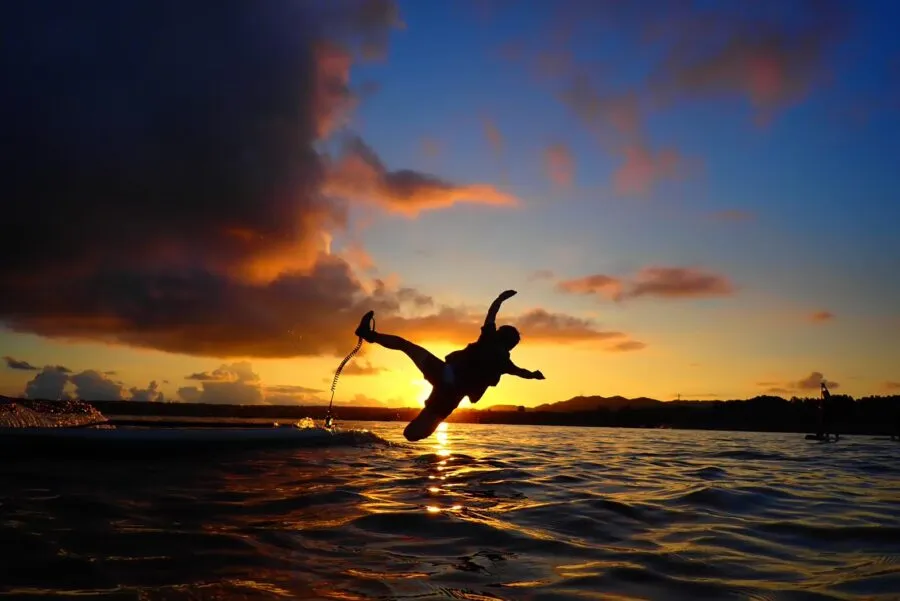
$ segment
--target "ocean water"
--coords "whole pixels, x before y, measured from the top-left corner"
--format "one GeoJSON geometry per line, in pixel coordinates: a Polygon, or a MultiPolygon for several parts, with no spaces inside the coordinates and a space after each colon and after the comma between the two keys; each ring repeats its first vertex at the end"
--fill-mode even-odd
{"type": "Polygon", "coordinates": [[[330,447],[147,458],[38,458],[7,453],[0,464],[0,595],[14,598],[141,599],[418,599],[522,600],[579,599],[754,599],[759,600],[900,599],[900,444],[862,435],[827,444],[803,440],[803,435],[697,431],[538,427],[450,424],[422,443],[405,443],[401,423],[342,423],[341,427],[371,431],[330,447]]]}

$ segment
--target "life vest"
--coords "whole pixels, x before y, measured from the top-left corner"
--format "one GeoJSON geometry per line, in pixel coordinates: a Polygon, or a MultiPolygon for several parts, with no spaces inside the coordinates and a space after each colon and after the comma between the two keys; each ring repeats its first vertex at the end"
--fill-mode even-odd
{"type": "Polygon", "coordinates": [[[497,385],[501,377],[506,371],[510,362],[510,352],[489,341],[480,341],[468,344],[465,348],[448,354],[445,358],[446,362],[452,367],[456,384],[461,390],[466,392],[470,402],[475,403],[481,398],[488,387],[497,385]]]}

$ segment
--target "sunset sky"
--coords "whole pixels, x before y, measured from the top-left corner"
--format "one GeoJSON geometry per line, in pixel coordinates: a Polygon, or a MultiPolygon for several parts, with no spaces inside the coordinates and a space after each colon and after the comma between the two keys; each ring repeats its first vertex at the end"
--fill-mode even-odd
{"type": "MultiPolygon", "coordinates": [[[[511,356],[520,367],[543,370],[545,382],[506,377],[476,405],[545,403],[581,394],[698,398],[744,398],[764,393],[816,395],[822,374],[837,391],[855,395],[900,393],[900,41],[895,32],[900,6],[893,2],[479,1],[219,2],[220,14],[197,2],[41,1],[0,4],[4,81],[4,217],[1,221],[0,393],[13,396],[158,399],[242,403],[327,403],[334,369],[357,342],[352,332],[365,310],[376,309],[376,329],[409,337],[441,357],[475,339],[488,304],[505,288],[519,292],[502,307],[498,322],[518,325],[523,341],[511,356]]],[[[338,382],[336,403],[417,405],[430,389],[404,355],[367,344],[338,382]]]]}

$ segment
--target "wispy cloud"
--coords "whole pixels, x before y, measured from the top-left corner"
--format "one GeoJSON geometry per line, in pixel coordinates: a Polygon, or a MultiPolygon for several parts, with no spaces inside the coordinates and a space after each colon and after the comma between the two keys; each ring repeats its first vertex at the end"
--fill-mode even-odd
{"type": "Polygon", "coordinates": [[[547,174],[551,181],[558,186],[565,188],[571,187],[574,179],[574,173],[575,169],[574,158],[571,152],[567,146],[560,143],[549,145],[544,151],[544,163],[547,174]]]}
{"type": "Polygon", "coordinates": [[[678,151],[670,148],[654,151],[642,144],[635,143],[624,147],[624,160],[613,176],[613,183],[615,191],[621,195],[638,196],[646,195],[653,191],[656,186],[665,180],[675,180],[688,171],[688,164],[678,151]]]}
{"type": "Polygon", "coordinates": [[[8,368],[16,370],[32,371],[36,371],[40,369],[23,360],[18,360],[10,356],[4,356],[4,360],[5,360],[8,368]]]}
{"type": "Polygon", "coordinates": [[[565,293],[583,295],[595,295],[612,299],[616,299],[621,298],[623,291],[623,283],[619,278],[602,274],[595,274],[579,278],[571,279],[558,282],[557,289],[565,293]]]}
{"type": "Polygon", "coordinates": [[[533,281],[550,280],[554,279],[555,275],[553,271],[548,269],[542,269],[540,270],[536,270],[532,272],[528,276],[528,280],[533,281]]]}
{"type": "MultiPolygon", "coordinates": [[[[502,321],[515,326],[520,330],[523,340],[528,340],[529,344],[546,344],[561,345],[581,343],[593,343],[628,337],[624,332],[602,329],[593,321],[538,308],[526,312],[518,316],[508,317],[502,321]]],[[[382,320],[383,330],[419,341],[428,341],[465,344],[477,338],[479,330],[484,318],[484,312],[475,312],[465,309],[444,307],[435,313],[426,316],[411,318],[388,317],[382,320]]]]}
{"type": "Polygon", "coordinates": [[[647,347],[647,344],[636,340],[629,340],[621,342],[609,347],[609,350],[616,352],[625,352],[641,350],[647,347]]]}
{"type": "Polygon", "coordinates": [[[808,318],[811,322],[816,323],[823,323],[831,321],[835,319],[835,315],[828,311],[823,310],[812,313],[808,318]]]}
{"type": "Polygon", "coordinates": [[[758,382],[757,385],[766,389],[767,392],[777,394],[793,394],[819,390],[823,380],[829,389],[836,389],[841,386],[837,381],[825,380],[821,372],[814,371],[805,377],[795,381],[780,382],[766,381],[758,382]]]}
{"type": "Polygon", "coordinates": [[[504,149],[504,139],[499,129],[493,120],[487,118],[483,120],[483,128],[484,134],[495,156],[500,157],[503,155],[504,149]]]}
{"type": "Polygon", "coordinates": [[[735,293],[735,287],[726,276],[691,267],[646,267],[630,278],[621,278],[604,274],[596,274],[562,281],[557,284],[557,289],[568,294],[592,295],[617,301],[634,298],[649,297],[669,299],[702,298],[729,296],[735,293]]]}
{"type": "Polygon", "coordinates": [[[457,185],[426,174],[410,170],[389,171],[382,163],[373,150],[357,137],[348,138],[342,157],[330,169],[323,190],[326,194],[362,201],[374,202],[389,211],[414,217],[424,210],[443,209],[462,202],[501,206],[516,206],[520,202],[513,196],[487,184],[457,185]]]}
{"type": "Polygon", "coordinates": [[[746,100],[752,106],[757,124],[766,125],[783,109],[801,101],[827,80],[827,56],[846,30],[848,2],[801,0],[791,19],[784,19],[778,3],[763,1],[760,10],[748,11],[741,4],[727,3],[712,6],[664,0],[635,3],[586,2],[560,0],[545,18],[545,31],[514,42],[517,51],[506,59],[524,63],[541,81],[553,86],[561,102],[586,125],[606,151],[623,162],[614,176],[614,189],[622,195],[645,195],[661,182],[690,175],[700,158],[685,159],[678,148],[652,147],[644,130],[648,115],[662,113],[691,101],[746,100]],[[626,53],[646,59],[645,76],[624,83],[596,63],[594,58],[578,61],[574,50],[587,41],[587,36],[614,36],[626,53]]]}

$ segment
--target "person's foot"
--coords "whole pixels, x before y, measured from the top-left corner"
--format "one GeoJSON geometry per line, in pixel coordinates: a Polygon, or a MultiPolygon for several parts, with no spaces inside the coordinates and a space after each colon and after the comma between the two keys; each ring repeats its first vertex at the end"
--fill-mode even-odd
{"type": "Polygon", "coordinates": [[[371,323],[374,318],[374,311],[368,311],[362,318],[359,325],[355,331],[356,336],[368,342],[372,342],[374,331],[371,326],[371,323]]]}

